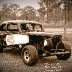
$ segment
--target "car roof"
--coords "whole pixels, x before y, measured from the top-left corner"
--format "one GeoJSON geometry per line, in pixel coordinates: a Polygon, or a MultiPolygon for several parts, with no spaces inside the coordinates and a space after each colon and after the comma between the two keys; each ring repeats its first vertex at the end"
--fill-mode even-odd
{"type": "Polygon", "coordinates": [[[7,23],[5,24],[12,23],[28,23],[39,24],[41,25],[41,23],[34,21],[22,20],[8,20],[10,21],[6,21],[2,22],[2,24],[7,23]]]}

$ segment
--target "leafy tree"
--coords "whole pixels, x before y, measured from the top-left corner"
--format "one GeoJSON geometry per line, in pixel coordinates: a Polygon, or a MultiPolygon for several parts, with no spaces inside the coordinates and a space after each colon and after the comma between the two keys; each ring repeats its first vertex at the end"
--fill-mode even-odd
{"type": "Polygon", "coordinates": [[[21,14],[21,18],[27,20],[36,20],[36,11],[33,7],[29,6],[25,6],[27,7],[24,7],[21,14]]]}
{"type": "Polygon", "coordinates": [[[2,9],[0,11],[0,17],[1,21],[10,19],[10,16],[11,10],[8,6],[7,4],[3,4],[2,7],[2,9]]]}
{"type": "Polygon", "coordinates": [[[16,4],[10,4],[9,7],[11,10],[11,19],[17,19],[19,14],[20,8],[20,6],[16,4]]]}
{"type": "Polygon", "coordinates": [[[39,14],[39,18],[40,22],[44,22],[44,17],[46,13],[46,11],[44,7],[43,7],[41,8],[40,8],[37,10],[39,14]]]}
{"type": "Polygon", "coordinates": [[[66,40],[66,35],[67,25],[69,25],[69,17],[70,11],[70,7],[72,7],[72,0],[62,0],[62,3],[64,3],[64,14],[65,18],[64,31],[64,37],[66,40]]]}
{"type": "Polygon", "coordinates": [[[0,11],[0,22],[1,20],[1,9],[0,11]]]}
{"type": "Polygon", "coordinates": [[[47,20],[47,24],[49,21],[49,12],[51,12],[50,7],[51,9],[51,6],[54,1],[55,0],[40,0],[39,3],[40,7],[43,8],[44,7],[46,12],[47,20]]]}
{"type": "MultiPolygon", "coordinates": [[[[48,13],[51,14],[53,12],[54,12],[52,18],[57,20],[58,19],[60,18],[61,20],[61,14],[63,17],[62,18],[66,19],[65,20],[64,29],[64,37],[66,34],[66,28],[67,22],[69,24],[70,10],[72,7],[72,0],[40,0],[39,6],[40,5],[42,8],[43,6],[47,9],[46,12],[47,10],[46,16],[47,14],[47,23],[48,21],[49,16],[48,13]],[[53,18],[54,15],[55,18],[53,18]],[[57,12],[58,10],[58,14],[57,12]],[[56,9],[57,9],[57,10],[56,11],[56,9]],[[50,12],[49,13],[49,11],[50,11],[50,12]],[[58,16],[59,16],[59,17],[58,18],[58,16]]],[[[51,18],[51,15],[50,16],[51,18]]],[[[71,19],[71,18],[70,17],[70,19],[71,19]]]]}
{"type": "Polygon", "coordinates": [[[0,12],[0,20],[2,21],[6,20],[10,20],[11,18],[11,20],[16,19],[18,19],[19,14],[20,10],[20,9],[19,5],[15,4],[9,4],[11,5],[3,4],[1,9],[0,12]]]}

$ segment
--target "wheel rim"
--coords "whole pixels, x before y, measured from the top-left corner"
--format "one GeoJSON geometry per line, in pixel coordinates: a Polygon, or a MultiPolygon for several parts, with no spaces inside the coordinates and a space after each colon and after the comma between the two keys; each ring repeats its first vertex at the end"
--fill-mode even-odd
{"type": "Polygon", "coordinates": [[[24,55],[24,60],[27,62],[29,62],[31,57],[29,50],[25,50],[24,55]]]}

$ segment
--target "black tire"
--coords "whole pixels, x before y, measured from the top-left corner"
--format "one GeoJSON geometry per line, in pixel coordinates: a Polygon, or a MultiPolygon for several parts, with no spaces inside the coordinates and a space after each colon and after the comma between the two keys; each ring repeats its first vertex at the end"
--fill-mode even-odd
{"type": "Polygon", "coordinates": [[[3,48],[0,44],[0,52],[3,52],[3,48]]]}
{"type": "Polygon", "coordinates": [[[3,46],[1,42],[2,42],[1,39],[1,35],[0,37],[0,53],[3,52],[3,46]]]}
{"type": "Polygon", "coordinates": [[[65,50],[70,52],[66,54],[65,53],[63,54],[56,55],[58,56],[56,57],[60,60],[67,60],[71,55],[71,50],[69,45],[65,44],[65,50]]]}
{"type": "Polygon", "coordinates": [[[57,58],[60,60],[67,60],[70,56],[70,52],[69,54],[65,54],[57,55],[57,58]]]}
{"type": "Polygon", "coordinates": [[[22,51],[22,55],[24,63],[29,66],[34,65],[38,60],[38,53],[35,47],[31,45],[28,45],[24,47],[22,51]]]}

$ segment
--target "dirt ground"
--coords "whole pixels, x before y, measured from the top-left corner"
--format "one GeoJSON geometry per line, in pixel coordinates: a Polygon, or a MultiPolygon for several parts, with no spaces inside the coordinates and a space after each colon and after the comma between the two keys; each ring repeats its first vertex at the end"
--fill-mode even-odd
{"type": "MultiPolygon", "coordinates": [[[[36,65],[29,67],[31,66],[26,66],[23,62],[22,58],[21,57],[18,53],[13,51],[14,50],[8,49],[6,51],[5,49],[3,53],[0,53],[0,72],[72,72],[72,54],[71,56],[68,60],[64,61],[60,60],[58,60],[56,56],[54,56],[43,58],[38,61],[36,65]]],[[[71,41],[70,44],[72,45],[71,41]]]]}

